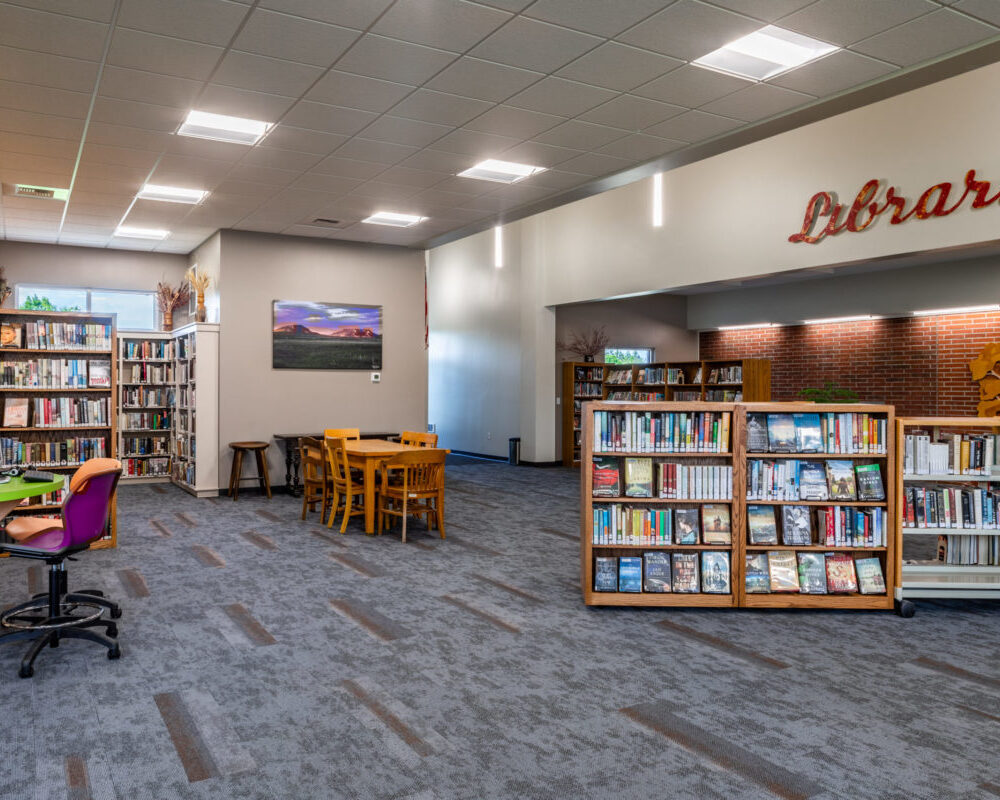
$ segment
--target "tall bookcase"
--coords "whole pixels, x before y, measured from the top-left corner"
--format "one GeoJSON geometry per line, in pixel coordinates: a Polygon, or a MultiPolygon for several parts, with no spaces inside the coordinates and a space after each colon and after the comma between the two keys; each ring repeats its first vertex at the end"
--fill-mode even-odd
{"type": "Polygon", "coordinates": [[[171,476],[171,456],[173,449],[173,420],[175,408],[175,343],[170,332],[122,332],[118,339],[118,453],[123,465],[122,483],[169,483],[171,476]]]}
{"type": "Polygon", "coordinates": [[[565,467],[580,465],[581,415],[582,403],[591,400],[606,400],[648,402],[681,400],[699,402],[765,402],[771,400],[770,361],[766,359],[734,359],[678,362],[659,362],[631,365],[590,362],[563,362],[562,383],[562,462],[565,467]]]}
{"type": "Polygon", "coordinates": [[[587,402],[582,406],[581,523],[581,587],[585,605],[682,606],[892,610],[895,603],[891,588],[896,578],[895,493],[895,430],[893,406],[876,405],[792,403],[611,402],[587,402]],[[751,503],[780,509],[784,505],[884,510],[885,544],[871,547],[831,546],[820,544],[817,526],[813,523],[811,545],[762,545],[750,543],[747,509],[747,470],[754,459],[782,460],[795,459],[824,463],[833,459],[878,466],[886,499],[879,501],[789,500],[756,500],[751,503]],[[746,591],[746,556],[760,551],[843,553],[855,557],[876,557],[879,561],[887,590],[881,594],[813,594],[785,592],[752,593],[746,591]],[[730,594],[691,593],[599,592],[594,589],[595,557],[634,555],[659,551],[727,551],[730,555],[730,594]],[[707,503],[728,503],[730,510],[732,544],[666,545],[606,545],[594,543],[594,508],[616,503],[643,510],[668,506],[700,507],[707,503]],[[597,497],[593,494],[593,456],[616,458],[649,457],[656,463],[683,462],[692,465],[726,465],[732,467],[731,500],[639,498],[622,496],[617,498],[597,497]],[[805,452],[793,453],[747,452],[747,413],[786,414],[809,413],[866,415],[884,426],[884,452],[805,452]],[[731,413],[730,435],[723,452],[651,452],[647,449],[626,452],[595,449],[595,412],[631,412],[647,414],[731,413]]]}
{"type": "MultiPolygon", "coordinates": [[[[7,336],[19,336],[0,348],[0,393],[5,411],[14,401],[28,401],[27,426],[0,427],[0,469],[30,466],[70,476],[88,457],[117,457],[117,431],[114,401],[117,390],[117,365],[115,357],[116,319],[115,314],[93,314],[82,312],[42,312],[18,310],[0,310],[0,322],[7,336]],[[41,445],[49,446],[50,458],[38,452],[41,445]]],[[[12,514],[58,515],[64,489],[52,496],[46,496],[17,507],[12,514]]],[[[105,536],[93,544],[93,548],[115,547],[116,543],[116,510],[113,504],[105,536]]]]}
{"type": "MultiPolygon", "coordinates": [[[[1000,417],[902,417],[897,419],[895,484],[900,510],[897,519],[897,533],[900,544],[896,554],[896,599],[902,603],[911,598],[953,598],[1000,599],[1000,567],[994,559],[984,558],[987,563],[950,563],[926,557],[928,549],[937,552],[939,537],[969,537],[968,542],[975,539],[977,554],[1000,540],[1000,529],[989,527],[948,527],[930,526],[918,527],[903,526],[907,489],[931,488],[993,490],[1000,481],[1000,473],[987,464],[982,471],[961,470],[961,462],[956,470],[953,464],[945,473],[905,472],[905,440],[908,434],[927,433],[936,442],[941,434],[983,434],[994,436],[1000,434],[1000,417]],[[908,545],[920,552],[917,558],[911,558],[904,550],[908,545]]],[[[994,452],[994,460],[1000,464],[1000,452],[994,452]]],[[[972,560],[970,552],[965,560],[972,560]]]]}
{"type": "Polygon", "coordinates": [[[175,347],[175,410],[173,422],[173,448],[172,479],[175,484],[192,494],[201,497],[218,495],[219,431],[218,406],[219,324],[194,323],[173,331],[175,347]]]}

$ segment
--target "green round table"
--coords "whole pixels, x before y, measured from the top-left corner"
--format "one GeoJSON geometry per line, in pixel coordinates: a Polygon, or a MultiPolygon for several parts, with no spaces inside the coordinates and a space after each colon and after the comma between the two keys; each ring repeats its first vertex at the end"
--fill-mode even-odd
{"type": "Polygon", "coordinates": [[[65,477],[57,474],[56,480],[47,482],[27,482],[21,477],[13,477],[4,483],[0,483],[0,520],[19,505],[22,499],[41,495],[63,488],[65,477]]]}

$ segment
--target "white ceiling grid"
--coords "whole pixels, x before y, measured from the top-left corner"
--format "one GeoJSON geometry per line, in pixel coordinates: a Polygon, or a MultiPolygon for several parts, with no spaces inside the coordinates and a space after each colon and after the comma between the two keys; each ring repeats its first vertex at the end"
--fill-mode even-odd
{"type": "Polygon", "coordinates": [[[1000,11],[992,0],[525,0],[0,0],[0,181],[67,188],[76,175],[69,204],[0,195],[0,238],[187,253],[219,227],[409,245],[504,213],[813,101],[994,38],[1000,33],[1000,11]],[[765,24],[776,24],[846,48],[804,67],[759,84],[692,66],[689,61],[765,24]],[[191,108],[276,122],[273,131],[253,148],[174,135],[191,108]],[[549,170],[513,187],[454,177],[456,173],[487,157],[546,166],[549,170]],[[145,181],[210,190],[201,206],[133,200],[145,181]],[[429,217],[411,230],[365,225],[359,221],[380,208],[429,217]],[[112,233],[120,221],[132,226],[170,229],[163,242],[115,238],[112,233]],[[340,220],[336,228],[309,224],[318,217],[340,220]]]}

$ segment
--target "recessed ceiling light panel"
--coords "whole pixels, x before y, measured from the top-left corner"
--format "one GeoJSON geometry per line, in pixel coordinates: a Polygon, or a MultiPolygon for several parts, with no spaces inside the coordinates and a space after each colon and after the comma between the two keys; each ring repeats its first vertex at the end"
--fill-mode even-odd
{"type": "Polygon", "coordinates": [[[271,128],[273,124],[262,121],[192,110],[178,131],[178,135],[249,145],[256,144],[271,128]]]}
{"type": "Polygon", "coordinates": [[[143,228],[119,225],[113,236],[127,238],[133,238],[153,240],[161,240],[166,238],[170,233],[168,230],[143,228]]]}
{"type": "Polygon", "coordinates": [[[535,174],[545,171],[546,168],[542,167],[493,159],[489,159],[478,163],[465,171],[458,173],[458,177],[464,177],[510,184],[518,182],[535,174]]]}
{"type": "Polygon", "coordinates": [[[397,227],[411,227],[423,221],[426,217],[414,215],[383,211],[379,211],[365,219],[361,222],[372,224],[376,224],[397,227]]]}
{"type": "Polygon", "coordinates": [[[762,81],[798,67],[841,48],[773,25],[769,25],[730,43],[694,61],[695,65],[724,72],[753,80],[762,81]]]}
{"type": "Polygon", "coordinates": [[[146,183],[136,197],[143,199],[188,204],[198,204],[208,195],[208,191],[152,184],[146,183]]]}

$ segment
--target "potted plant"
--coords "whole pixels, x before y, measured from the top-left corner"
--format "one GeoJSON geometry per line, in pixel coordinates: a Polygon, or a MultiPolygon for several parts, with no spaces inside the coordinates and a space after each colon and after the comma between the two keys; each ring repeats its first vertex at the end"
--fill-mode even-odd
{"type": "Polygon", "coordinates": [[[804,400],[816,403],[853,403],[858,401],[859,395],[852,390],[838,386],[831,381],[827,381],[822,388],[805,388],[799,391],[798,396],[802,397],[804,400]]]}
{"type": "Polygon", "coordinates": [[[568,339],[557,339],[556,344],[558,350],[576,354],[585,362],[593,362],[597,354],[602,352],[611,340],[603,326],[602,326],[583,333],[572,331],[568,339]]]}
{"type": "Polygon", "coordinates": [[[158,306],[162,316],[162,327],[165,332],[173,329],[173,314],[175,310],[188,302],[190,297],[190,288],[187,282],[181,282],[177,287],[173,287],[162,281],[158,283],[156,292],[158,306]]]}

